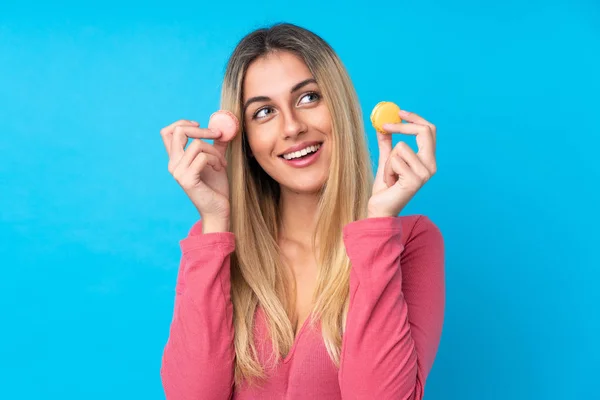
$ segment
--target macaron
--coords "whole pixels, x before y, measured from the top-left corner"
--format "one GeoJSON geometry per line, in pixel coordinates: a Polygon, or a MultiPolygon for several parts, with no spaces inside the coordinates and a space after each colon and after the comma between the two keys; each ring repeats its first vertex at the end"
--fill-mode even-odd
{"type": "Polygon", "coordinates": [[[389,123],[401,123],[402,120],[399,114],[400,110],[399,106],[392,102],[386,101],[382,101],[377,104],[373,109],[370,117],[372,125],[378,132],[383,133],[388,133],[383,129],[383,125],[389,123]]]}
{"type": "Polygon", "coordinates": [[[217,140],[224,141],[229,141],[233,139],[237,133],[239,129],[239,122],[235,115],[229,111],[225,110],[219,110],[212,114],[209,120],[208,128],[216,131],[221,132],[221,137],[217,140]]]}

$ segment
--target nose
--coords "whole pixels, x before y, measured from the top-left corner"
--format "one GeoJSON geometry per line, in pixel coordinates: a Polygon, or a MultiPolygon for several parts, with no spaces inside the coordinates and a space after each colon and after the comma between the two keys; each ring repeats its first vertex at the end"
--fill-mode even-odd
{"type": "Polygon", "coordinates": [[[307,131],[307,126],[302,119],[294,109],[283,112],[283,128],[282,130],[284,139],[288,139],[296,137],[301,134],[307,131]]]}

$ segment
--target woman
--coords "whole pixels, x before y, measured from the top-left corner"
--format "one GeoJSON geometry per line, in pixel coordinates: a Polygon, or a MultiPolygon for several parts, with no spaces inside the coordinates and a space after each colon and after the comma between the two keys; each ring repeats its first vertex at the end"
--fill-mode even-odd
{"type": "Polygon", "coordinates": [[[444,252],[441,232],[426,215],[398,216],[401,210],[436,170],[435,153],[436,128],[414,112],[401,115],[407,123],[386,126],[387,132],[417,135],[418,154],[403,142],[392,148],[391,135],[378,133],[379,165],[374,181],[357,96],[343,65],[328,44],[312,32],[291,24],[279,24],[252,32],[240,41],[228,62],[222,90],[222,108],[231,111],[241,122],[238,134],[230,141],[219,140],[220,133],[183,119],[160,130],[169,156],[169,169],[199,211],[201,217],[181,243],[182,256],[176,287],[174,313],[160,371],[167,399],[422,399],[427,376],[433,363],[441,335],[444,304],[444,252]],[[213,146],[201,139],[214,139],[213,146]],[[195,139],[185,149],[188,137],[195,139]]]}

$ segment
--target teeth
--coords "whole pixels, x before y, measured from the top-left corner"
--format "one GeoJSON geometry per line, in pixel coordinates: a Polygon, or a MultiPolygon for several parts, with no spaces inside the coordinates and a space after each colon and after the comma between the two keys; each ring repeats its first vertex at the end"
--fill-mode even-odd
{"type": "Polygon", "coordinates": [[[282,155],[287,160],[289,160],[301,157],[309,153],[311,153],[315,152],[319,149],[321,145],[319,144],[317,145],[309,146],[306,148],[299,151],[294,152],[282,155]]]}

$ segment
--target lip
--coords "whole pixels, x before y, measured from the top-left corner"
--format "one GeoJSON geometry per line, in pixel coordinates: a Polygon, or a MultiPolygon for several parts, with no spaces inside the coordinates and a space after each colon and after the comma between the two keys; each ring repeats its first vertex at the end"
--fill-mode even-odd
{"type": "Polygon", "coordinates": [[[280,159],[289,166],[296,168],[303,168],[311,165],[317,162],[318,158],[319,159],[324,145],[322,144],[315,153],[306,156],[300,159],[287,160],[281,156],[280,159]]]}
{"type": "Polygon", "coordinates": [[[316,141],[307,141],[291,147],[287,149],[283,152],[278,155],[279,157],[283,157],[284,154],[286,154],[297,151],[301,150],[309,146],[321,144],[324,142],[316,141]]]}

